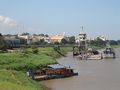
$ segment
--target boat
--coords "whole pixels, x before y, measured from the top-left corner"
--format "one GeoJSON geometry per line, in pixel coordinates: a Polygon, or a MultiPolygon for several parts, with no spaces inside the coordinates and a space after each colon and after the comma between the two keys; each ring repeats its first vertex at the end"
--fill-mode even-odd
{"type": "Polygon", "coordinates": [[[102,56],[104,59],[109,58],[115,58],[116,57],[114,49],[110,47],[108,47],[104,49],[102,53],[102,56]]]}
{"type": "Polygon", "coordinates": [[[87,56],[87,59],[90,60],[101,60],[102,59],[102,55],[100,50],[93,50],[89,52],[87,56]]]}
{"type": "Polygon", "coordinates": [[[33,79],[37,81],[47,80],[59,78],[64,78],[74,76],[79,74],[77,73],[76,73],[73,71],[74,70],[69,67],[66,67],[60,64],[51,64],[53,65],[48,65],[45,67],[41,69],[39,69],[39,68],[33,71],[33,79]]]}
{"type": "Polygon", "coordinates": [[[111,44],[107,43],[106,46],[102,51],[102,56],[104,59],[109,58],[116,58],[115,51],[110,45],[111,44]]]}

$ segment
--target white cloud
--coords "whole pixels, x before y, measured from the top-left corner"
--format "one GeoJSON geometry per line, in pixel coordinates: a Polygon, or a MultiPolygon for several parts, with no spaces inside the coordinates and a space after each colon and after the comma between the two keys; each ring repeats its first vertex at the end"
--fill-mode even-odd
{"type": "Polygon", "coordinates": [[[17,26],[20,24],[18,23],[13,19],[9,17],[4,16],[0,16],[0,33],[10,33],[17,32],[17,26]]]}
{"type": "Polygon", "coordinates": [[[11,18],[10,17],[0,16],[0,23],[1,25],[5,25],[11,27],[18,25],[17,24],[17,22],[11,18]]]}
{"type": "Polygon", "coordinates": [[[19,34],[25,32],[31,33],[35,33],[35,30],[37,30],[32,27],[28,27],[27,25],[27,27],[22,23],[18,22],[15,20],[9,17],[3,16],[0,15],[0,33],[5,34],[19,34]]]}

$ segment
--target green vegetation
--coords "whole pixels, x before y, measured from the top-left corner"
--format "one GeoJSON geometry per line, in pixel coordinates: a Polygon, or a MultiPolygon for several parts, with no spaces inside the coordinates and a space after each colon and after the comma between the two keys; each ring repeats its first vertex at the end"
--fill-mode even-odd
{"type": "Polygon", "coordinates": [[[43,90],[42,87],[43,86],[41,86],[34,81],[27,77],[26,76],[23,72],[11,70],[6,70],[2,69],[4,70],[0,70],[0,90],[43,90]]]}
{"type": "Polygon", "coordinates": [[[2,53],[4,54],[0,54],[0,68],[9,69],[21,71],[25,71],[29,69],[29,68],[33,68],[37,66],[46,66],[44,65],[55,63],[56,61],[52,59],[53,58],[44,54],[34,54],[30,53],[26,54],[20,53],[2,53]]]}
{"type": "Polygon", "coordinates": [[[98,37],[96,38],[98,39],[89,41],[89,45],[93,48],[102,48],[106,46],[106,41],[104,41],[98,37]]]}
{"type": "Polygon", "coordinates": [[[120,48],[120,44],[118,45],[112,45],[113,48],[120,48]]]}
{"type": "Polygon", "coordinates": [[[110,41],[106,40],[108,41],[103,41],[99,39],[96,40],[92,40],[88,43],[90,43],[90,47],[95,48],[93,49],[97,48],[95,49],[104,48],[105,47],[107,42],[109,42],[110,45],[114,48],[119,48],[120,46],[120,40],[115,41],[117,40],[108,40],[110,41]]]}
{"type": "MultiPolygon", "coordinates": [[[[0,90],[43,90],[41,85],[37,85],[39,84],[37,83],[26,76],[26,71],[31,68],[32,69],[33,69],[38,66],[44,66],[50,64],[57,63],[55,59],[61,56],[55,51],[54,50],[53,48],[48,47],[46,48],[38,48],[37,51],[38,49],[37,53],[33,52],[33,49],[31,48],[24,49],[23,51],[19,52],[18,51],[11,53],[0,53],[0,90]]],[[[73,50],[71,48],[67,47],[62,47],[64,48],[60,48],[60,53],[61,51],[64,55],[67,51],[73,50]]]]}
{"type": "Polygon", "coordinates": [[[89,47],[89,48],[96,49],[101,49],[105,47],[94,45],[90,46],[89,47]]]}
{"type": "Polygon", "coordinates": [[[5,40],[1,33],[0,34],[0,50],[5,51],[6,51],[6,47],[7,47],[5,40]]]}

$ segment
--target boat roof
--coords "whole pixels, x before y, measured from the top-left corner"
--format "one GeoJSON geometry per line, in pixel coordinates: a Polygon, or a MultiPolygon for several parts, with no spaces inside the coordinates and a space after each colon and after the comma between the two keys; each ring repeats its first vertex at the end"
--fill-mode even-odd
{"type": "Polygon", "coordinates": [[[66,67],[60,64],[54,64],[50,65],[46,65],[49,67],[56,69],[62,68],[66,68],[66,67]]]}

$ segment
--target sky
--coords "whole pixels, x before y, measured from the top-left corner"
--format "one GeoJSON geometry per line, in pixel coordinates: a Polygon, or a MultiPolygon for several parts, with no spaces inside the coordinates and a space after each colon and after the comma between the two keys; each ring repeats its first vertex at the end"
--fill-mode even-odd
{"type": "Polygon", "coordinates": [[[120,39],[120,0],[0,0],[0,33],[5,34],[19,34],[25,32],[31,33],[31,34],[35,33],[38,34],[42,33],[51,35],[54,34],[62,34],[65,32],[66,35],[69,36],[73,35],[76,36],[81,32],[84,32],[89,36],[87,37],[104,36],[108,39],[112,39],[116,40],[120,39]],[[83,29],[82,31],[82,27],[83,25],[83,29]]]}

